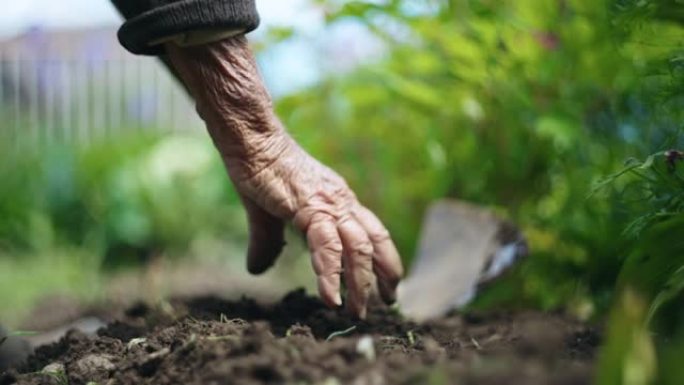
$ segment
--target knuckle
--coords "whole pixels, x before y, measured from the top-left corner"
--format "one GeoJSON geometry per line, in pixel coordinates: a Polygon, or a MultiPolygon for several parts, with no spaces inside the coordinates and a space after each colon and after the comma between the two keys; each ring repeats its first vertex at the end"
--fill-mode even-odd
{"type": "Polygon", "coordinates": [[[370,238],[372,242],[379,243],[389,241],[391,241],[391,236],[388,230],[384,229],[380,230],[369,233],[369,238],[370,238]]]}
{"type": "Polygon", "coordinates": [[[342,272],[343,271],[339,268],[331,268],[329,269],[325,269],[320,271],[318,275],[322,278],[332,279],[338,276],[338,280],[342,272]]]}
{"type": "Polygon", "coordinates": [[[340,182],[340,187],[335,190],[334,195],[338,200],[346,202],[351,202],[356,200],[355,194],[347,185],[343,178],[340,182]]]}
{"type": "Polygon", "coordinates": [[[309,231],[313,229],[326,227],[330,224],[334,226],[337,217],[335,208],[333,205],[323,202],[309,201],[300,208],[299,208],[294,218],[296,226],[304,231],[309,231]]]}
{"type": "Polygon", "coordinates": [[[335,256],[341,254],[343,250],[343,246],[340,240],[336,238],[330,238],[323,243],[320,248],[323,254],[329,255],[333,255],[335,256]]]}
{"type": "Polygon", "coordinates": [[[335,275],[341,273],[341,264],[339,259],[336,255],[328,253],[322,252],[318,252],[313,261],[314,269],[317,275],[324,276],[330,276],[335,275]]]}
{"type": "Polygon", "coordinates": [[[321,226],[326,223],[330,219],[328,215],[327,214],[323,212],[314,211],[310,213],[309,212],[310,220],[310,221],[312,225],[321,226]]]}
{"type": "Polygon", "coordinates": [[[343,225],[353,219],[353,218],[348,212],[344,211],[342,211],[342,213],[338,215],[337,222],[337,224],[338,226],[343,225]]]}
{"type": "Polygon", "coordinates": [[[326,222],[316,217],[312,217],[308,222],[308,226],[306,230],[309,236],[313,236],[315,234],[326,234],[328,237],[327,233],[326,222]]]}
{"type": "Polygon", "coordinates": [[[350,245],[350,248],[353,253],[361,255],[372,255],[374,250],[372,244],[369,240],[362,240],[360,241],[356,241],[350,245]]]}
{"type": "Polygon", "coordinates": [[[331,182],[324,188],[328,203],[335,206],[339,208],[343,208],[347,209],[351,208],[356,200],[355,194],[346,184],[343,180],[331,182]]]}

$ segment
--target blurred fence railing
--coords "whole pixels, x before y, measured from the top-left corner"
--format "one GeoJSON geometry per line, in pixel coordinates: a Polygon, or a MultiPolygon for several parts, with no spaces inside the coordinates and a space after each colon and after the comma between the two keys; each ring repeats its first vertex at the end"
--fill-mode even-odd
{"type": "Polygon", "coordinates": [[[59,143],[76,144],[102,140],[112,136],[134,132],[169,132],[185,130],[195,130],[203,126],[194,111],[193,103],[175,80],[157,60],[143,57],[132,57],[118,60],[31,59],[19,57],[0,57],[0,140],[37,146],[59,143]]]}

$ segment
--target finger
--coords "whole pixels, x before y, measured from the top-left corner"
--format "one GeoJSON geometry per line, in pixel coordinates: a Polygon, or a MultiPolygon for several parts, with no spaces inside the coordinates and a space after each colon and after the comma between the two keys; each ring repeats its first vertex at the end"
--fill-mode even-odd
{"type": "Polygon", "coordinates": [[[396,298],[396,289],[400,280],[403,275],[403,268],[400,256],[393,241],[392,240],[388,231],[375,214],[363,206],[359,205],[355,210],[355,216],[358,221],[365,230],[373,246],[374,251],[373,256],[373,268],[377,277],[379,291],[384,301],[389,304],[395,302],[396,298]]]}
{"type": "Polygon", "coordinates": [[[260,274],[264,272],[273,265],[285,245],[284,236],[284,231],[285,225],[283,221],[267,212],[260,207],[249,198],[243,197],[243,201],[247,214],[250,236],[247,257],[247,269],[252,274],[260,274]]]}
{"type": "Polygon", "coordinates": [[[342,305],[342,301],[340,293],[340,277],[342,270],[342,255],[343,247],[333,218],[325,214],[319,213],[314,215],[307,229],[307,239],[311,252],[313,268],[317,276],[318,289],[321,297],[327,305],[333,307],[342,305]]]}
{"type": "Polygon", "coordinates": [[[373,247],[369,238],[365,230],[353,217],[349,217],[339,222],[337,227],[344,249],[343,255],[344,273],[345,282],[348,290],[347,297],[347,307],[350,312],[363,320],[366,315],[368,298],[370,294],[373,276],[373,247]]]}

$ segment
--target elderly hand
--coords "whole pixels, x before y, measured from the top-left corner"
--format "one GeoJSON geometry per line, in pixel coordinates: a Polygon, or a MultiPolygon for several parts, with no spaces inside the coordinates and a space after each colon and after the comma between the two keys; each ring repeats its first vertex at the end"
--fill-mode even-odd
{"type": "Polygon", "coordinates": [[[317,161],[299,147],[286,132],[273,112],[270,98],[261,81],[253,57],[243,36],[201,46],[182,48],[168,43],[167,52],[175,69],[196,100],[198,110],[223,158],[229,174],[242,197],[248,216],[250,228],[250,242],[248,254],[248,270],[258,275],[273,264],[284,244],[284,221],[291,220],[297,228],[306,234],[321,297],[330,306],[341,306],[340,277],[344,277],[347,289],[347,308],[355,315],[364,318],[371,287],[375,275],[381,296],[388,303],[394,302],[396,287],[403,272],[399,256],[387,230],[373,213],[360,204],[342,177],[317,161]]]}

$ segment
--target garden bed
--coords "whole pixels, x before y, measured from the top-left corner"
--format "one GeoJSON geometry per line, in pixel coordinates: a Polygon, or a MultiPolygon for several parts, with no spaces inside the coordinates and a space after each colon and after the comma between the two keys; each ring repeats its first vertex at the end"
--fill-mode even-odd
{"type": "Polygon", "coordinates": [[[296,384],[503,384],[587,384],[591,382],[595,354],[600,337],[596,329],[563,315],[529,311],[454,315],[421,325],[403,320],[395,311],[382,306],[373,306],[366,321],[354,321],[343,312],[328,309],[317,299],[300,290],[288,294],[277,304],[263,305],[249,299],[229,301],[211,297],[176,300],[154,309],[141,305],[131,307],[121,319],[98,331],[95,337],[72,331],[58,343],[39,348],[22,369],[6,373],[0,377],[0,385],[19,384],[99,384],[252,384],[273,383],[296,384]]]}

